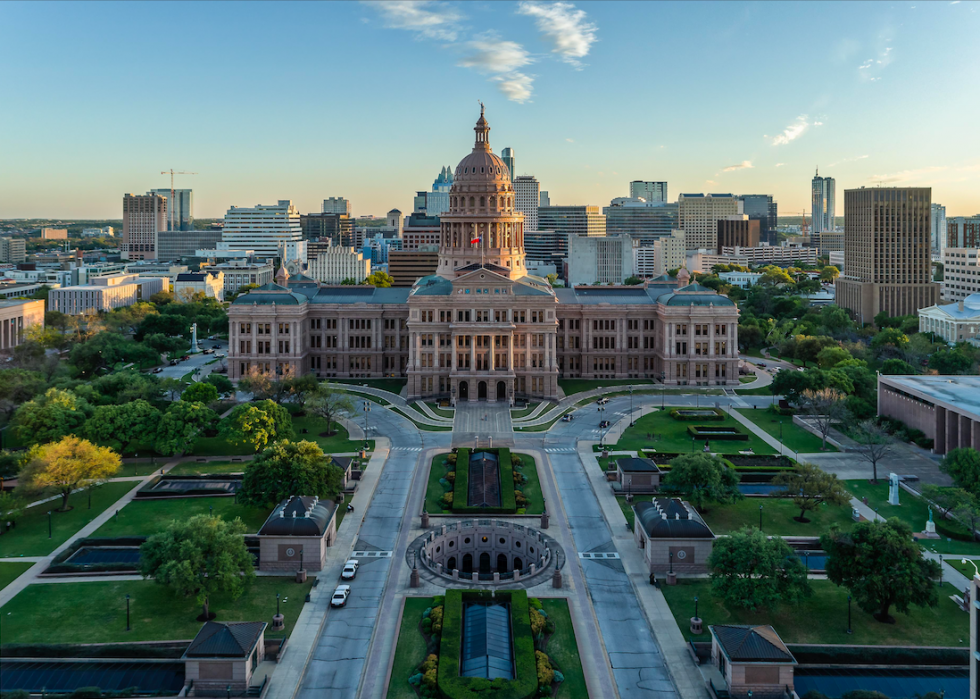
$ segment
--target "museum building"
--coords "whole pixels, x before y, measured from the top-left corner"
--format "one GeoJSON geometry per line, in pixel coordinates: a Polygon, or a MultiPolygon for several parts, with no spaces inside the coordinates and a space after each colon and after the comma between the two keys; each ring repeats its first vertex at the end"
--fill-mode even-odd
{"type": "Polygon", "coordinates": [[[441,217],[437,274],[420,278],[411,288],[378,288],[367,286],[330,286],[280,268],[275,281],[238,297],[229,308],[230,339],[229,374],[233,380],[257,371],[283,376],[311,373],[323,378],[407,377],[409,398],[440,398],[513,402],[515,398],[558,399],[558,378],[650,378],[671,385],[738,385],[737,308],[730,299],[693,282],[683,268],[675,279],[665,276],[637,286],[597,286],[553,289],[547,280],[526,273],[522,213],[515,209],[515,194],[507,165],[490,149],[488,124],[481,109],[473,150],[456,166],[448,210],[441,217]]]}

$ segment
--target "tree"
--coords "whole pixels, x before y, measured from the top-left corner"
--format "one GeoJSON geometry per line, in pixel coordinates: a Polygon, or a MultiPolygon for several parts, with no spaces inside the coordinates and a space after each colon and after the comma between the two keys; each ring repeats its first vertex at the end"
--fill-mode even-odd
{"type": "Polygon", "coordinates": [[[238,598],[255,576],[253,559],[244,542],[245,524],[238,518],[231,522],[225,521],[218,517],[201,514],[186,520],[174,520],[165,531],[153,535],[140,546],[140,573],[145,578],[152,577],[157,583],[169,586],[177,595],[185,597],[195,595],[198,604],[202,605],[202,613],[197,620],[206,621],[216,617],[209,609],[210,596],[218,592],[229,592],[233,598],[238,598]]]}
{"type": "Polygon", "coordinates": [[[663,480],[663,486],[666,491],[684,495],[696,506],[699,511],[703,511],[704,503],[709,500],[721,503],[731,502],[742,497],[737,487],[739,476],[734,470],[726,467],[720,458],[708,454],[698,453],[681,455],[670,461],[671,468],[663,480]]]}
{"type": "Polygon", "coordinates": [[[781,370],[775,374],[772,381],[771,388],[774,394],[784,396],[787,401],[794,405],[801,405],[805,391],[823,388],[824,384],[822,371],[813,369],[806,371],[781,370]]]}
{"type": "Polygon", "coordinates": [[[556,287],[558,284],[558,276],[555,272],[547,275],[546,279],[552,287],[556,287]]]}
{"type": "Polygon", "coordinates": [[[899,329],[886,327],[880,330],[872,339],[870,345],[873,350],[880,352],[890,348],[900,350],[909,343],[909,339],[907,335],[899,329]]]}
{"type": "Polygon", "coordinates": [[[823,369],[831,369],[841,362],[848,360],[852,358],[849,352],[844,348],[837,346],[827,346],[820,350],[816,356],[816,360],[819,367],[823,369]]]}
{"type": "Polygon", "coordinates": [[[239,496],[245,503],[257,506],[271,506],[292,495],[317,496],[324,499],[334,498],[342,489],[343,472],[317,444],[309,441],[292,442],[284,440],[275,443],[265,449],[246,466],[242,487],[239,496]]]}
{"type": "Polygon", "coordinates": [[[235,388],[231,380],[222,374],[212,373],[206,377],[205,381],[215,387],[219,394],[231,393],[235,388]]]}
{"type": "Polygon", "coordinates": [[[136,333],[141,323],[150,315],[159,313],[153,304],[146,302],[139,302],[132,305],[115,309],[106,315],[106,326],[111,330],[118,332],[124,332],[132,335],[136,333]]]}
{"type": "Polygon", "coordinates": [[[145,336],[142,342],[160,353],[164,353],[172,357],[182,354],[190,349],[190,342],[181,336],[168,336],[162,333],[154,333],[145,336]]]}
{"type": "Polygon", "coordinates": [[[758,285],[769,286],[773,286],[779,284],[794,284],[793,278],[782,269],[773,265],[768,265],[762,268],[762,275],[758,281],[758,285]]]}
{"type": "Polygon", "coordinates": [[[973,359],[957,349],[942,348],[933,353],[929,358],[929,368],[933,369],[944,375],[965,373],[971,370],[973,363],[973,359]]]}
{"type": "Polygon", "coordinates": [[[631,275],[625,279],[623,283],[630,286],[642,284],[642,280],[636,275],[631,275]]]}
{"type": "Polygon", "coordinates": [[[918,374],[918,371],[909,363],[901,359],[892,358],[884,361],[880,370],[882,374],[889,375],[903,375],[918,374]]]}
{"type": "Polygon", "coordinates": [[[856,440],[861,447],[860,456],[872,465],[873,473],[872,482],[877,483],[877,465],[890,451],[889,439],[886,431],[873,419],[867,419],[858,424],[856,440]]]}
{"type": "Polygon", "coordinates": [[[899,612],[907,614],[912,605],[923,607],[936,605],[938,600],[937,587],[932,580],[941,574],[938,562],[925,559],[919,546],[913,539],[910,526],[895,517],[887,521],[859,522],[846,532],[836,528],[821,537],[821,545],[828,554],[826,569],[828,580],[847,588],[861,609],[873,615],[880,623],[895,623],[888,611],[894,606],[899,612]]]}
{"type": "Polygon", "coordinates": [[[949,514],[961,507],[974,498],[969,492],[962,488],[952,487],[943,487],[930,484],[923,486],[922,491],[923,497],[939,510],[941,519],[946,519],[949,514]]]}
{"type": "Polygon", "coordinates": [[[808,511],[814,511],[824,504],[836,506],[848,505],[851,496],[837,476],[826,472],[812,463],[802,462],[796,465],[792,471],[779,473],[772,481],[774,485],[785,486],[786,490],[772,495],[780,497],[790,497],[800,510],[800,516],[793,518],[800,523],[810,522],[805,516],[808,511]]]}
{"type": "Polygon", "coordinates": [[[107,479],[117,472],[121,463],[119,456],[112,449],[97,446],[86,440],[69,435],[54,442],[35,448],[20,475],[27,491],[50,491],[60,495],[62,499],[61,511],[68,511],[68,498],[73,491],[90,483],[107,479]]]}
{"type": "Polygon", "coordinates": [[[824,267],[821,271],[819,278],[821,282],[832,282],[838,278],[840,274],[840,270],[835,266],[829,265],[824,267]]]}
{"type": "Polygon", "coordinates": [[[123,405],[98,406],[85,424],[84,430],[87,437],[97,442],[106,443],[119,442],[121,452],[127,451],[126,447],[135,442],[148,441],[148,436],[154,435],[160,422],[161,413],[147,401],[138,399],[123,405]]]}
{"type": "Polygon", "coordinates": [[[46,383],[45,377],[39,372],[16,368],[0,369],[0,408],[9,416],[20,405],[32,399],[44,390],[46,383]]]}
{"type": "Polygon", "coordinates": [[[825,450],[827,437],[832,427],[845,419],[847,412],[845,401],[847,396],[835,388],[824,388],[818,390],[808,389],[803,392],[802,399],[802,408],[804,412],[819,431],[822,439],[821,451],[825,450]]]}
{"type": "Polygon", "coordinates": [[[210,383],[206,382],[198,382],[190,385],[181,393],[181,401],[198,402],[209,405],[218,401],[218,391],[216,387],[210,383]]]}
{"type": "Polygon", "coordinates": [[[348,417],[355,411],[355,404],[349,394],[342,393],[335,391],[325,384],[321,384],[318,389],[307,398],[304,404],[304,408],[307,413],[323,419],[327,424],[325,436],[330,436],[336,432],[332,429],[334,423],[343,417],[348,417]]]}
{"type": "Polygon", "coordinates": [[[274,382],[270,375],[253,368],[250,372],[239,379],[238,386],[238,390],[247,393],[251,393],[255,399],[267,399],[276,395],[280,386],[274,385],[282,382],[274,382]]]}
{"type": "Polygon", "coordinates": [[[350,286],[357,285],[356,279],[352,277],[345,277],[340,284],[344,286],[350,286]]]}
{"type": "Polygon", "coordinates": [[[976,497],[980,495],[980,452],[974,449],[965,447],[950,450],[940,463],[940,470],[952,478],[957,487],[964,489],[976,497]]]}
{"type": "Polygon", "coordinates": [[[15,524],[23,516],[26,503],[23,498],[11,491],[0,491],[0,525],[5,527],[8,522],[15,524]]]}
{"type": "Polygon", "coordinates": [[[289,395],[293,396],[299,403],[303,403],[308,397],[316,392],[320,388],[320,383],[314,374],[305,374],[305,375],[288,378],[284,382],[289,395]]]}
{"type": "Polygon", "coordinates": [[[219,418],[217,414],[202,403],[175,401],[160,420],[156,433],[155,448],[158,453],[166,455],[182,455],[193,444],[200,432],[206,428],[219,418]]]}
{"type": "Polygon", "coordinates": [[[795,357],[803,361],[805,368],[808,362],[817,362],[819,354],[823,349],[833,346],[837,346],[837,342],[832,337],[808,336],[801,336],[796,338],[795,357]]]}
{"type": "Polygon", "coordinates": [[[770,608],[783,601],[793,601],[811,594],[806,571],[801,560],[781,537],[768,537],[760,530],[750,527],[741,530],[716,540],[707,561],[711,574],[712,593],[718,598],[723,599],[728,606],[747,609],[770,608]]]}
{"type": "Polygon", "coordinates": [[[184,389],[185,383],[177,378],[168,377],[161,380],[159,385],[161,390],[168,395],[171,401],[175,401],[182,390],[184,389]]]}
{"type": "Polygon", "coordinates": [[[275,441],[290,439],[294,436],[291,418],[287,410],[271,400],[264,400],[256,403],[240,404],[234,408],[228,418],[221,423],[220,430],[231,441],[249,445],[257,452],[275,441]]]}
{"type": "Polygon", "coordinates": [[[51,388],[43,394],[23,404],[14,414],[14,424],[20,438],[27,443],[32,444],[55,441],[80,429],[92,410],[90,405],[70,391],[51,388]]]}
{"type": "Polygon", "coordinates": [[[973,540],[977,539],[977,528],[980,523],[980,501],[971,495],[968,499],[963,500],[953,511],[953,516],[960,521],[967,524],[973,540]]]}
{"type": "Polygon", "coordinates": [[[391,287],[394,280],[388,273],[382,270],[378,270],[367,276],[362,284],[374,286],[378,288],[387,288],[391,287]]]}

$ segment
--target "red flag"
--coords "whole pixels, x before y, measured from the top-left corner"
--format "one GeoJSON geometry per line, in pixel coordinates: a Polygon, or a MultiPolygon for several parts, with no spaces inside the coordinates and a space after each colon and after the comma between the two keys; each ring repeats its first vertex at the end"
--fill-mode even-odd
{"type": "Polygon", "coordinates": [[[478,236],[471,239],[471,245],[475,245],[480,243],[482,238],[478,236]]]}

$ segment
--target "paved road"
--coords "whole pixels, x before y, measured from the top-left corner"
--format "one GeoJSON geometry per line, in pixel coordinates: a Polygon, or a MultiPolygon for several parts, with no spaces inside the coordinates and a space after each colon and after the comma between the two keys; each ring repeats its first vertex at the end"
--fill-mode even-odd
{"type": "MultiPolygon", "coordinates": [[[[213,370],[221,366],[220,360],[212,364],[208,364],[216,359],[215,354],[192,354],[189,359],[174,366],[170,366],[168,361],[163,367],[162,371],[157,375],[161,378],[180,378],[192,370],[201,369],[201,375],[202,379],[213,370]]],[[[228,346],[226,341],[218,340],[203,340],[198,342],[202,349],[209,349],[219,344],[222,348],[214,352],[227,355],[228,346]]]]}

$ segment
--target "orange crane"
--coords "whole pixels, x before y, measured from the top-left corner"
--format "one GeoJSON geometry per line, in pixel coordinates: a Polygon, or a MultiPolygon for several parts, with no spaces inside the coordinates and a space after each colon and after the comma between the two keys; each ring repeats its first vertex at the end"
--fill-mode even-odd
{"type": "Polygon", "coordinates": [[[174,196],[174,175],[194,175],[199,174],[195,172],[175,171],[172,169],[165,171],[161,171],[161,174],[169,174],[171,179],[170,198],[168,205],[170,215],[169,230],[174,230],[174,208],[173,204],[174,196]]]}

